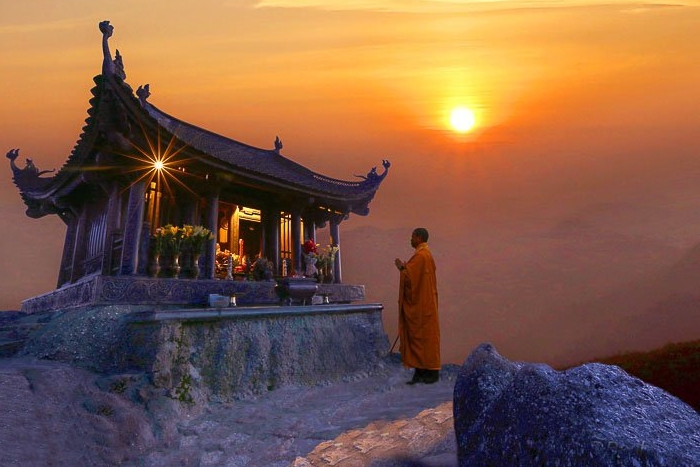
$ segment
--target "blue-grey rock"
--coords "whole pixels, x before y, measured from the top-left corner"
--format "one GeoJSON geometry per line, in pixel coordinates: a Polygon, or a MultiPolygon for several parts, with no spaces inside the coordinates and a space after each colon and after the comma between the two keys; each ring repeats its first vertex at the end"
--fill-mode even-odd
{"type": "Polygon", "coordinates": [[[556,371],[546,365],[514,363],[499,355],[491,344],[482,344],[473,351],[462,367],[454,389],[454,419],[460,467],[484,466],[513,467],[551,466],[556,467],[626,466],[633,467],[700,467],[700,415],[689,406],[666,392],[629,375],[619,367],[600,364],[587,364],[565,371],[556,371]]]}

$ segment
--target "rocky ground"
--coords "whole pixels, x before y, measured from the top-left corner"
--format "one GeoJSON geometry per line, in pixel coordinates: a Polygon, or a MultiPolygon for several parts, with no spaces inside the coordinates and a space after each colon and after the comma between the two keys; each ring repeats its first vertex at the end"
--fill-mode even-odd
{"type": "Polygon", "coordinates": [[[452,416],[452,394],[458,366],[445,367],[439,384],[406,386],[412,372],[401,367],[395,357],[390,357],[380,374],[352,376],[345,381],[310,387],[285,387],[248,399],[202,406],[189,406],[158,393],[139,374],[104,377],[60,363],[16,358],[0,358],[0,467],[19,466],[123,466],[127,467],[214,466],[229,467],[388,466],[397,465],[456,466],[456,452],[452,416]]]}

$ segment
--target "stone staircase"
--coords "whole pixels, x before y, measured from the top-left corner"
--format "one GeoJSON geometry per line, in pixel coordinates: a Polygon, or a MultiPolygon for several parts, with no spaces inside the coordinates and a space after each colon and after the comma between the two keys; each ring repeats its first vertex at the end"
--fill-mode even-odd
{"type": "Polygon", "coordinates": [[[41,329],[50,319],[50,313],[39,313],[29,314],[17,311],[0,311],[0,358],[6,358],[11,357],[18,353],[23,347],[25,343],[33,333],[41,329]]]}

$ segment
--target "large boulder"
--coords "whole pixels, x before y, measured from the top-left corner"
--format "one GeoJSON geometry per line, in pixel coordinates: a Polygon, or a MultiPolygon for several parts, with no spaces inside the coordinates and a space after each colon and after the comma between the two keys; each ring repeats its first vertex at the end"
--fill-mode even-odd
{"type": "Polygon", "coordinates": [[[691,407],[662,390],[629,375],[619,367],[600,364],[588,364],[565,371],[556,371],[546,365],[514,363],[499,355],[491,344],[483,344],[476,348],[463,365],[454,389],[454,419],[460,467],[485,466],[537,466],[580,467],[603,466],[655,467],[700,467],[700,416],[691,407]]]}

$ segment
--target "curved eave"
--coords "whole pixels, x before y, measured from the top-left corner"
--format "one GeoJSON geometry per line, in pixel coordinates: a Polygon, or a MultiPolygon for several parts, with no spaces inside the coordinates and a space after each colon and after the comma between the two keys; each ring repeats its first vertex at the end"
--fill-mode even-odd
{"type": "Polygon", "coordinates": [[[55,213],[59,214],[64,210],[58,201],[61,197],[69,195],[82,181],[81,173],[87,159],[94,147],[98,135],[95,116],[98,111],[100,98],[102,91],[103,76],[99,75],[94,78],[96,85],[91,90],[93,96],[90,100],[90,105],[83,130],[66,161],[52,177],[27,178],[21,174],[15,174],[13,180],[19,189],[21,197],[27,206],[27,216],[35,218],[55,213]]]}
{"type": "Polygon", "coordinates": [[[183,143],[226,164],[232,169],[256,176],[276,185],[283,186],[314,196],[351,201],[371,200],[384,177],[378,176],[376,180],[367,180],[360,182],[335,179],[312,171],[272,150],[257,148],[206,130],[173,117],[147,102],[143,102],[144,110],[162,127],[183,143]]]}

